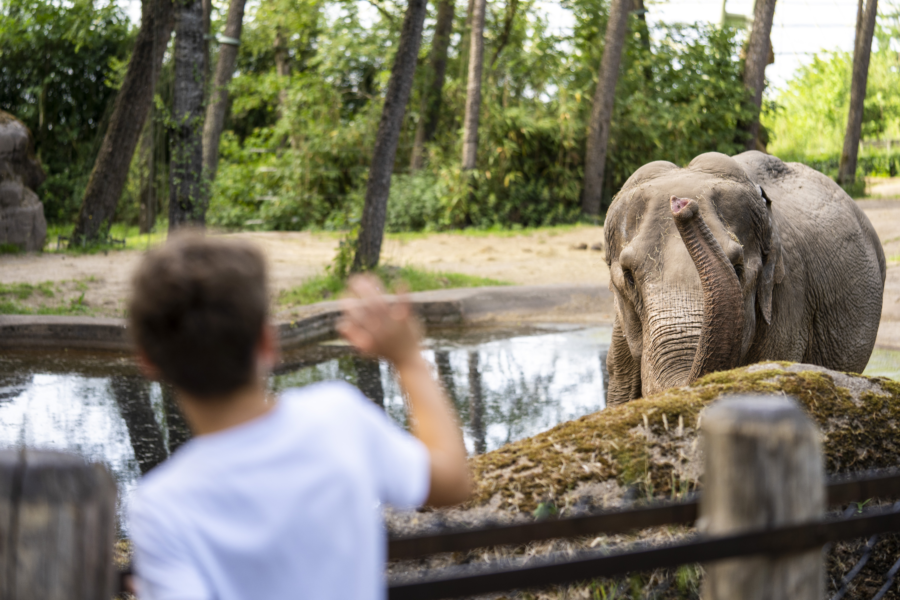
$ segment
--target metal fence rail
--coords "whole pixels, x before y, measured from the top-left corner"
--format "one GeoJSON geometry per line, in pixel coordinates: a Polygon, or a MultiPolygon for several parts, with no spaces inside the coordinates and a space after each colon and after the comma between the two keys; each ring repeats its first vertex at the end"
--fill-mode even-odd
{"type": "MultiPolygon", "coordinates": [[[[391,539],[389,543],[389,559],[408,559],[446,552],[460,552],[488,546],[517,545],[557,538],[567,538],[599,534],[619,534],[651,527],[692,524],[698,518],[699,496],[695,496],[688,501],[655,505],[644,508],[603,512],[595,514],[529,523],[460,530],[391,539]]],[[[833,506],[870,498],[900,498],[900,473],[876,473],[833,480],[826,488],[828,504],[833,506]]]]}
{"type": "Polygon", "coordinates": [[[858,517],[834,519],[716,538],[703,538],[681,543],[604,555],[587,551],[562,561],[541,561],[527,566],[475,569],[463,567],[450,569],[443,575],[406,582],[394,582],[389,585],[389,600],[435,600],[491,593],[506,590],[533,588],[584,581],[634,572],[674,567],[694,563],[711,563],[726,559],[762,554],[789,554],[822,546],[827,543],[864,537],[880,533],[900,531],[900,512],[891,507],[858,517]]]}

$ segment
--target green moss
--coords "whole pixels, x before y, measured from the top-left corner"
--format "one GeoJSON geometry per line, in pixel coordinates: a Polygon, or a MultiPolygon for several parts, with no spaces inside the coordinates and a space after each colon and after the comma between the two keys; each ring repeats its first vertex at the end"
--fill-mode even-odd
{"type": "Polygon", "coordinates": [[[900,447],[895,443],[900,417],[900,383],[885,379],[854,376],[878,384],[884,393],[864,392],[855,401],[849,389],[836,385],[831,375],[816,371],[791,372],[783,370],[791,363],[773,363],[773,367],[753,372],[746,368],[708,375],[688,387],[671,389],[654,396],[607,409],[558,426],[542,434],[506,446],[471,460],[476,479],[474,506],[498,500],[501,508],[531,512],[540,503],[556,499],[583,483],[615,480],[619,485],[636,487],[642,496],[667,497],[682,495],[699,485],[690,468],[700,412],[714,400],[728,393],[783,393],[795,397],[822,429],[827,471],[833,473],[894,466],[900,447]]]}
{"type": "MultiPolygon", "coordinates": [[[[393,293],[401,289],[411,292],[466,287],[509,285],[507,282],[486,278],[454,273],[426,271],[409,267],[394,267],[386,266],[377,268],[376,273],[384,284],[387,290],[393,293]]],[[[329,273],[309,278],[301,286],[281,292],[277,300],[278,304],[282,306],[304,305],[336,299],[345,288],[345,280],[335,274],[329,273]]]]}

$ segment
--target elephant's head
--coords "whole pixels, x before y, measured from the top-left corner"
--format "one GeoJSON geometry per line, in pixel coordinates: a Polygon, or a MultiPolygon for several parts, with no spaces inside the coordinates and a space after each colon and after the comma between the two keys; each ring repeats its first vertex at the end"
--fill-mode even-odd
{"type": "Polygon", "coordinates": [[[630,177],[608,211],[605,228],[611,287],[615,297],[618,345],[615,338],[610,354],[610,404],[689,383],[707,373],[739,366],[745,358],[761,322],[771,323],[773,287],[784,276],[780,239],[771,215],[771,203],[763,190],[752,182],[739,164],[723,154],[709,153],[697,157],[684,169],[662,160],[643,166],[630,177]],[[635,381],[615,381],[617,371],[635,381]]]}

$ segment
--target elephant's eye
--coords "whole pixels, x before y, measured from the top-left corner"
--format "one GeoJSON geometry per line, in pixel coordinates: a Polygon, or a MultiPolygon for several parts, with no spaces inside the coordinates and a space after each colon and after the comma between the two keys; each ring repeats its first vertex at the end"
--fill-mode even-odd
{"type": "Polygon", "coordinates": [[[739,281],[742,281],[744,272],[743,265],[740,263],[734,265],[734,269],[737,277],[739,281]]]}
{"type": "Polygon", "coordinates": [[[623,276],[627,286],[630,288],[634,288],[635,282],[633,274],[630,269],[623,269],[623,276]]]}

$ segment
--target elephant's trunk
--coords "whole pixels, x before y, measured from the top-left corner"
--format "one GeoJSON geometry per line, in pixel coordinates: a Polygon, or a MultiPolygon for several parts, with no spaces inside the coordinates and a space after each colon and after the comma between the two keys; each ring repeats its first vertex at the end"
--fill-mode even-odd
{"type": "Polygon", "coordinates": [[[701,216],[698,203],[694,200],[672,196],[670,200],[672,212],[677,229],[699,274],[703,299],[703,316],[698,345],[688,379],[689,383],[708,373],[737,367],[740,357],[743,320],[742,298],[740,284],[733,266],[701,216]]]}

